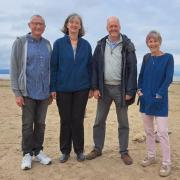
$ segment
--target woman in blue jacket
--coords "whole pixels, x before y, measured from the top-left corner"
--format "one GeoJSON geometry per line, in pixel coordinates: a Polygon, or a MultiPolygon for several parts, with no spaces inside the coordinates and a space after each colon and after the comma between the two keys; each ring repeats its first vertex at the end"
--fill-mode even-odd
{"type": "Polygon", "coordinates": [[[157,124],[157,131],[160,141],[162,152],[163,159],[159,174],[161,176],[168,176],[171,171],[171,166],[170,149],[168,131],[168,88],[173,78],[174,66],[174,62],[173,57],[170,53],[165,53],[160,50],[160,46],[162,41],[161,35],[156,31],[150,31],[146,38],[146,43],[149,49],[150,49],[150,53],[149,53],[144,56],[142,65],[139,76],[138,83],[138,94],[140,98],[140,111],[142,114],[144,125],[144,127],[147,138],[146,142],[147,146],[147,156],[142,162],[142,166],[145,167],[155,163],[156,162],[155,155],[156,157],[155,146],[155,137],[153,123],[154,118],[157,124]]]}
{"type": "Polygon", "coordinates": [[[91,66],[92,52],[90,44],[84,39],[82,37],[84,34],[84,29],[81,17],[77,14],[71,14],[66,18],[62,31],[65,35],[65,36],[56,40],[54,44],[53,49],[51,61],[51,82],[50,86],[52,95],[55,100],[56,97],[56,100],[60,116],[60,148],[62,155],[60,158],[60,162],[63,163],[67,161],[70,155],[73,142],[74,151],[77,155],[77,160],[82,161],[86,159],[83,153],[84,149],[84,124],[83,126],[85,110],[88,98],[88,95],[92,97],[92,92],[90,91],[91,85],[91,66]]]}

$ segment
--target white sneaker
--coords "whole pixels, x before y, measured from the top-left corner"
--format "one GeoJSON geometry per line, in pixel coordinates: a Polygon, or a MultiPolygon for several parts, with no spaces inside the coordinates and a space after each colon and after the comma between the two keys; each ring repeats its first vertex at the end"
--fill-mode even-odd
{"type": "Polygon", "coordinates": [[[162,165],[160,168],[159,175],[163,177],[169,176],[171,172],[171,165],[162,165]]]}
{"type": "Polygon", "coordinates": [[[22,170],[26,170],[31,169],[32,159],[32,155],[31,157],[30,153],[26,153],[28,154],[25,154],[22,160],[21,168],[22,170]]]}
{"type": "Polygon", "coordinates": [[[142,166],[145,167],[149,166],[156,163],[156,161],[155,157],[145,157],[143,161],[141,163],[142,166]]]}
{"type": "Polygon", "coordinates": [[[46,165],[51,164],[51,158],[50,158],[41,150],[37,156],[35,156],[35,161],[39,161],[41,164],[46,165]]]}

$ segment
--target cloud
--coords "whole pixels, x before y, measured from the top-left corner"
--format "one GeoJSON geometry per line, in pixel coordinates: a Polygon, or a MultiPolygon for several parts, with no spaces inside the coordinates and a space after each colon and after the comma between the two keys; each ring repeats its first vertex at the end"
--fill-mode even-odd
{"type": "Polygon", "coordinates": [[[180,38],[179,33],[180,25],[179,21],[180,17],[180,0],[175,0],[171,1],[167,0],[125,0],[120,1],[114,0],[110,0],[106,1],[102,0],[93,0],[89,1],[79,0],[72,1],[68,0],[61,1],[55,0],[51,1],[47,0],[30,1],[18,0],[15,1],[7,0],[2,2],[0,8],[0,25],[1,29],[0,34],[0,49],[0,66],[9,66],[9,61],[11,46],[16,37],[25,34],[29,31],[27,24],[30,17],[34,14],[40,14],[46,19],[46,29],[44,36],[50,40],[52,44],[58,38],[64,36],[60,31],[64,23],[65,19],[70,13],[77,12],[82,16],[86,32],[85,38],[89,41],[94,49],[98,40],[107,34],[106,27],[106,19],[110,16],[114,15],[120,18],[122,29],[122,33],[127,34],[135,44],[137,51],[138,61],[141,62],[142,57],[148,50],[145,43],[145,37],[150,30],[155,29],[161,32],[163,39],[162,49],[167,52],[170,52],[174,54],[176,63],[180,64],[178,60],[180,49],[180,38]]]}

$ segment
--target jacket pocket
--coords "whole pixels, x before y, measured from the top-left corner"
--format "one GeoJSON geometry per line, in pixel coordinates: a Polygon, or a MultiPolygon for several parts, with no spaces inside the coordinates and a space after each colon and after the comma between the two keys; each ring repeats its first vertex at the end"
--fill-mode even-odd
{"type": "Polygon", "coordinates": [[[162,108],[164,104],[163,98],[157,98],[153,97],[152,102],[152,108],[156,111],[160,111],[162,108]]]}

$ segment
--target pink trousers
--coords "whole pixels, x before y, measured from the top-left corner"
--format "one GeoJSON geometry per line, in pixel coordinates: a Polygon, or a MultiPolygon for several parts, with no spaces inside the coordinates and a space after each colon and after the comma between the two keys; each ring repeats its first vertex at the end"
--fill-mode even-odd
{"type": "Polygon", "coordinates": [[[159,138],[161,147],[162,155],[163,159],[162,160],[162,164],[165,165],[169,165],[171,164],[170,149],[169,139],[168,130],[168,118],[166,117],[160,117],[147,115],[143,113],[142,112],[142,116],[144,124],[144,128],[146,135],[146,140],[148,157],[155,157],[156,155],[156,151],[155,144],[156,146],[155,140],[154,125],[153,121],[155,118],[157,125],[157,134],[159,138]]]}

